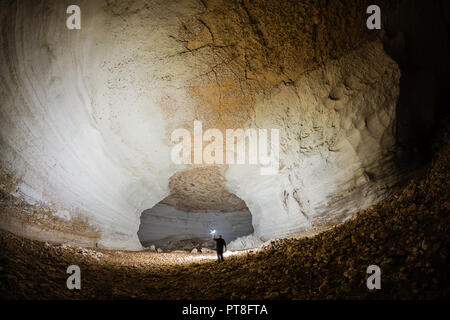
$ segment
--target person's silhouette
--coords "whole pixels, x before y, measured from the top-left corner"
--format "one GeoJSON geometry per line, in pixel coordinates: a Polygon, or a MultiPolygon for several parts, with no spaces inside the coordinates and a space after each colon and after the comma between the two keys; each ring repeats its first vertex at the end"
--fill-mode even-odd
{"type": "Polygon", "coordinates": [[[216,249],[219,263],[224,261],[223,254],[223,250],[225,246],[225,250],[227,250],[226,242],[225,241],[219,233],[218,238],[215,237],[215,234],[213,234],[213,239],[216,243],[216,249]]]}

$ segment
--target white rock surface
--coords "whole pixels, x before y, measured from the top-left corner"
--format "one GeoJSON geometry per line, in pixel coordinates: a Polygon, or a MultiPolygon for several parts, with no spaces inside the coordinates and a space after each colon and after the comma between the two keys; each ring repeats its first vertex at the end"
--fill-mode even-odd
{"type": "Polygon", "coordinates": [[[386,187],[396,175],[391,162],[394,146],[395,109],[399,94],[399,67],[383,51],[382,44],[377,42],[368,45],[339,60],[330,62],[323,67],[300,76],[293,85],[282,85],[269,96],[261,97],[255,107],[255,117],[248,127],[280,128],[281,149],[280,154],[281,174],[270,176],[260,176],[258,166],[231,166],[226,174],[228,189],[244,200],[252,213],[255,236],[264,241],[343,221],[352,213],[373,203],[385,195],[386,187]],[[375,181],[371,181],[370,176],[376,176],[375,181]]]}
{"type": "Polygon", "coordinates": [[[203,7],[199,1],[179,1],[176,5],[160,0],[152,2],[152,9],[144,10],[146,3],[141,1],[128,8],[118,3],[109,5],[101,1],[81,1],[77,3],[82,9],[82,30],[69,30],[64,26],[66,7],[64,2],[52,2],[52,10],[46,10],[45,6],[37,6],[31,2],[21,2],[10,11],[2,9],[0,18],[13,17],[21,27],[7,31],[14,34],[0,40],[7,43],[0,52],[0,60],[9,62],[0,64],[1,83],[0,154],[1,167],[22,180],[16,193],[31,203],[42,202],[56,205],[74,215],[81,214],[102,232],[101,246],[112,248],[142,249],[137,236],[140,212],[151,207],[168,195],[168,179],[177,170],[170,160],[170,147],[167,142],[166,121],[189,120],[182,107],[168,120],[161,110],[160,102],[163,96],[170,95],[175,104],[189,103],[191,99],[182,83],[193,76],[188,57],[163,58],[186,49],[169,35],[178,33],[181,17],[187,18],[200,12],[203,7]],[[133,19],[124,22],[123,15],[146,11],[150,16],[134,15],[133,19]],[[166,76],[173,78],[169,85],[166,76]]]}
{"type": "Polygon", "coordinates": [[[264,242],[260,240],[261,239],[255,236],[256,235],[251,234],[251,235],[240,237],[234,240],[227,245],[227,249],[230,250],[241,250],[257,248],[261,247],[264,243],[264,242]]]}
{"type": "Polygon", "coordinates": [[[141,242],[145,245],[149,243],[154,243],[158,246],[164,248],[170,248],[170,244],[184,240],[195,239],[198,244],[208,241],[210,245],[214,244],[210,234],[211,229],[216,229],[218,233],[222,234],[223,238],[228,242],[242,236],[247,235],[253,232],[252,222],[252,218],[249,211],[221,213],[222,212],[210,212],[206,213],[196,212],[185,212],[168,205],[162,204],[158,204],[151,209],[145,211],[141,216],[141,223],[138,235],[141,242]]]}
{"type": "MultiPolygon", "coordinates": [[[[100,247],[137,250],[142,248],[137,235],[141,213],[154,206],[169,195],[168,178],[185,167],[173,164],[170,159],[171,144],[169,140],[171,130],[193,123],[197,115],[196,102],[191,93],[191,80],[210,71],[210,66],[220,63],[215,55],[187,52],[184,44],[175,39],[184,21],[197,18],[204,8],[200,0],[156,0],[149,9],[145,1],[117,2],[108,6],[104,1],[79,1],[83,17],[81,30],[66,30],[63,21],[66,7],[63,2],[55,2],[51,10],[22,1],[14,10],[2,10],[0,17],[5,31],[0,36],[0,55],[1,95],[0,116],[0,167],[20,180],[15,195],[24,197],[30,204],[41,202],[55,206],[69,222],[71,216],[81,216],[101,232],[100,247]]],[[[246,127],[279,128],[281,137],[281,174],[273,176],[260,176],[258,166],[231,166],[225,173],[227,190],[244,200],[251,212],[255,238],[248,237],[241,245],[245,246],[256,238],[263,241],[341,222],[353,212],[372,204],[385,195],[386,187],[395,176],[390,160],[394,143],[395,108],[399,93],[399,68],[385,53],[380,43],[374,42],[338,60],[328,62],[322,67],[301,75],[294,81],[257,95],[255,104],[246,120],[246,127]]],[[[215,218],[228,223],[234,222],[218,214],[215,218]]],[[[160,222],[161,232],[172,224],[160,222]]],[[[209,232],[199,225],[194,233],[209,232]]],[[[194,220],[188,220],[187,225],[194,227],[194,220]]]]}

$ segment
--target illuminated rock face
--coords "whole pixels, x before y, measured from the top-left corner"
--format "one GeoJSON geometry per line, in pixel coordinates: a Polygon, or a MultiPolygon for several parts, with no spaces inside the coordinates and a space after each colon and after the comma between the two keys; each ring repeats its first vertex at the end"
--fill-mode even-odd
{"type": "Polygon", "coordinates": [[[196,212],[196,213],[177,210],[177,209],[171,206],[163,204],[158,204],[151,209],[144,211],[141,216],[141,224],[138,233],[139,238],[142,244],[147,247],[153,245],[164,248],[192,249],[196,246],[202,245],[202,247],[214,245],[214,243],[211,239],[210,231],[217,230],[217,235],[220,233],[227,242],[233,241],[237,238],[253,233],[251,214],[248,210],[237,212],[230,212],[226,213],[218,212],[196,212]],[[191,242],[183,240],[192,240],[191,242]]]}
{"type": "MultiPolygon", "coordinates": [[[[240,208],[244,200],[252,215],[254,237],[264,240],[305,232],[339,223],[353,212],[375,202],[385,194],[385,186],[396,180],[390,161],[394,139],[393,129],[400,73],[396,65],[385,53],[379,41],[370,41],[361,33],[359,41],[328,39],[340,43],[335,50],[317,50],[323,54],[312,59],[314,48],[324,46],[310,41],[314,36],[310,28],[303,29],[304,52],[286,42],[285,51],[272,45],[283,40],[283,29],[271,33],[264,30],[275,21],[258,20],[258,8],[241,8],[229,11],[243,19],[214,18],[229,4],[208,0],[206,9],[201,1],[189,0],[172,1],[162,0],[149,4],[145,1],[81,1],[82,30],[67,30],[64,23],[66,17],[64,4],[52,1],[36,4],[31,1],[17,2],[1,12],[1,58],[0,159],[2,169],[19,180],[15,193],[31,203],[44,202],[73,217],[83,217],[101,233],[100,246],[111,248],[142,249],[137,235],[141,212],[151,208],[164,199],[175,207],[208,208],[208,203],[217,212],[240,208]],[[194,120],[201,120],[206,128],[280,128],[280,174],[262,177],[257,166],[213,166],[211,170],[175,165],[170,158],[172,130],[180,127],[191,129],[194,120]],[[169,180],[178,172],[189,172],[178,180],[196,185],[208,180],[220,184],[214,197],[195,196],[189,200],[173,193],[169,180]],[[277,55],[287,55],[277,62],[277,55]]],[[[295,13],[304,15],[304,24],[319,13],[312,9],[295,13]]],[[[353,33],[349,38],[359,40],[353,33]]]]}
{"type": "Polygon", "coordinates": [[[281,85],[269,95],[262,97],[255,106],[255,117],[250,126],[279,128],[281,137],[280,174],[272,176],[261,176],[255,167],[231,167],[226,174],[228,188],[246,202],[253,215],[255,234],[263,240],[328,226],[342,221],[357,209],[366,207],[385,195],[385,186],[396,180],[395,170],[391,162],[393,156],[395,108],[399,93],[398,84],[400,75],[398,67],[384,52],[380,43],[372,43],[336,61],[327,63],[324,67],[302,75],[290,85],[281,85]]]}

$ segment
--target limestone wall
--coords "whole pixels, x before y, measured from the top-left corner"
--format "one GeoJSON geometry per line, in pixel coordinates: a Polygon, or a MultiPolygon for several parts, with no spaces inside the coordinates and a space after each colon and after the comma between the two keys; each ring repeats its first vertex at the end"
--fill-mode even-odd
{"type": "MultiPolygon", "coordinates": [[[[227,205],[243,206],[233,194],[244,200],[252,215],[255,236],[265,240],[301,232],[338,223],[360,208],[375,202],[386,193],[386,187],[397,178],[390,158],[393,153],[395,112],[400,74],[397,66],[386,54],[374,34],[368,34],[361,18],[365,0],[339,7],[332,3],[326,9],[318,2],[244,2],[180,0],[134,1],[79,1],[82,14],[82,30],[68,30],[65,25],[67,2],[18,0],[4,2],[0,15],[1,32],[0,67],[0,162],[2,170],[18,181],[12,194],[32,204],[47,204],[71,217],[80,217],[100,232],[99,245],[110,248],[142,249],[137,236],[141,213],[164,199],[190,201],[183,196],[170,194],[186,185],[204,181],[221,184],[214,196],[196,196],[188,206],[205,208],[215,200],[214,210],[226,212],[227,205]],[[176,128],[192,129],[193,120],[201,120],[206,128],[279,128],[281,137],[281,173],[274,176],[261,176],[256,166],[221,166],[220,170],[209,170],[211,177],[200,176],[204,170],[174,164],[170,157],[171,147],[170,134],[176,128]],[[182,184],[169,187],[169,179],[178,172],[188,173],[177,177],[182,184]]],[[[177,203],[176,207],[186,207],[187,203],[177,203]]]]}

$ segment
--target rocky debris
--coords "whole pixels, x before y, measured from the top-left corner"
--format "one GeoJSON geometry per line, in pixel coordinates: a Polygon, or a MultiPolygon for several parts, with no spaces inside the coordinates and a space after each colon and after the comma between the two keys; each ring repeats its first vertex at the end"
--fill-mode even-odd
{"type": "Polygon", "coordinates": [[[244,237],[240,237],[231,242],[226,247],[230,250],[243,250],[251,248],[257,248],[262,247],[263,243],[259,238],[252,234],[244,237]]]}
{"type": "Polygon", "coordinates": [[[158,248],[157,251],[158,253],[162,253],[164,251],[160,248],[158,248]]]}
{"type": "Polygon", "coordinates": [[[212,253],[215,251],[209,248],[201,248],[201,252],[204,253],[212,253]]]}
{"type": "Polygon", "coordinates": [[[55,247],[58,252],[70,252],[77,253],[87,258],[91,258],[97,260],[98,260],[103,257],[103,253],[100,252],[92,249],[80,247],[74,247],[69,244],[63,243],[59,247],[55,247]]]}
{"type": "Polygon", "coordinates": [[[177,250],[183,250],[190,251],[195,248],[200,249],[201,247],[205,247],[214,248],[215,246],[214,241],[204,241],[204,239],[200,239],[193,237],[195,238],[181,240],[164,238],[164,239],[152,241],[153,242],[146,241],[142,241],[142,243],[146,249],[156,251],[156,246],[164,250],[172,251],[177,250]]]}
{"type": "Polygon", "coordinates": [[[174,207],[183,212],[190,212],[188,213],[198,212],[202,213],[211,211],[226,212],[230,212],[249,211],[245,202],[234,194],[228,192],[224,186],[222,173],[219,167],[211,166],[209,167],[202,167],[180,171],[171,176],[169,181],[170,195],[161,201],[162,204],[167,204],[174,207]]]}
{"type": "Polygon", "coordinates": [[[42,240],[48,240],[46,230],[59,231],[64,234],[75,234],[89,238],[94,242],[99,236],[98,231],[88,224],[86,220],[74,214],[68,221],[59,216],[56,207],[50,207],[42,203],[38,202],[34,204],[30,204],[21,197],[12,195],[17,188],[20,181],[7,174],[0,167],[0,226],[5,230],[16,230],[16,232],[21,232],[21,235],[42,240]],[[28,226],[44,226],[43,230],[30,234],[28,226]]]}
{"type": "Polygon", "coordinates": [[[203,248],[208,248],[212,249],[215,244],[214,242],[210,241],[205,241],[207,242],[203,242],[200,247],[203,248]]]}
{"type": "Polygon", "coordinates": [[[198,249],[197,248],[193,248],[195,249],[192,249],[191,253],[195,254],[198,253],[198,249]]]}
{"type": "Polygon", "coordinates": [[[210,260],[188,253],[167,253],[161,255],[148,251],[135,252],[95,250],[64,245],[56,245],[22,238],[6,232],[0,232],[0,298],[49,299],[106,299],[123,298],[154,299],[246,299],[250,297],[257,299],[421,299],[445,298],[450,295],[449,257],[450,237],[450,130],[446,130],[434,145],[435,155],[424,174],[415,177],[397,193],[376,205],[359,212],[346,222],[320,234],[302,239],[286,239],[273,241],[259,250],[254,250],[227,257],[222,264],[216,264],[214,255],[210,255],[210,260]],[[79,264],[84,275],[89,275],[90,281],[85,281],[81,291],[69,291],[65,286],[67,265],[79,264]],[[382,290],[370,290],[366,287],[367,269],[371,265],[378,265],[381,269],[382,290]],[[97,254],[102,253],[102,259],[92,259],[97,254]]]}

